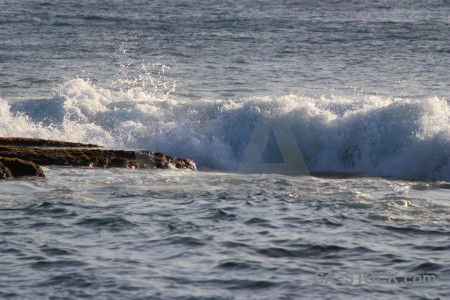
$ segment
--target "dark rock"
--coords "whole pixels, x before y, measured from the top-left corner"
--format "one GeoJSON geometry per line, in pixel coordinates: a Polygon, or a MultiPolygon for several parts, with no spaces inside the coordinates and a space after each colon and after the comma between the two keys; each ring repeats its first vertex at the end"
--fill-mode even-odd
{"type": "Polygon", "coordinates": [[[136,157],[134,151],[122,151],[93,149],[73,148],[44,148],[17,146],[0,146],[0,157],[20,158],[41,165],[83,166],[92,167],[114,167],[137,168],[137,164],[133,161],[136,157]]]}
{"type": "Polygon", "coordinates": [[[0,161],[0,179],[12,179],[13,177],[11,170],[0,161]]]}
{"type": "Polygon", "coordinates": [[[135,158],[139,168],[154,168],[171,169],[175,169],[196,170],[196,164],[191,160],[179,158],[175,158],[161,152],[141,151],[135,151],[135,158]]]}
{"type": "Polygon", "coordinates": [[[33,176],[44,177],[44,174],[41,168],[33,162],[20,159],[16,158],[10,158],[0,157],[0,168],[1,176],[3,176],[3,179],[11,179],[15,177],[28,176],[33,176]]]}
{"type": "Polygon", "coordinates": [[[88,144],[68,142],[51,140],[33,138],[11,137],[7,138],[3,137],[0,137],[0,145],[26,146],[33,147],[85,147],[92,148],[94,147],[99,148],[100,146],[92,144],[88,144]]]}
{"type": "Polygon", "coordinates": [[[43,176],[42,170],[38,171],[34,170],[34,166],[40,169],[38,165],[51,165],[74,166],[97,167],[117,167],[139,169],[151,169],[155,168],[170,169],[196,170],[196,166],[193,161],[185,159],[172,157],[161,152],[143,151],[110,150],[102,149],[91,149],[100,147],[96,145],[37,139],[19,138],[0,138],[0,155],[3,163],[0,167],[0,178],[6,179],[19,176],[43,176]],[[17,164],[19,160],[22,164],[17,164]],[[13,169],[8,167],[13,165],[13,169]],[[23,171],[19,170],[23,167],[23,171]]]}

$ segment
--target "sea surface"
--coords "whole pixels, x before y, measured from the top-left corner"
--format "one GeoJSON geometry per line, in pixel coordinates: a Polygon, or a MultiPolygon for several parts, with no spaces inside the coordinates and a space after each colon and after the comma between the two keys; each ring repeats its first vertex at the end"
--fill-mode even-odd
{"type": "Polygon", "coordinates": [[[30,137],[100,144],[108,149],[138,149],[159,151],[196,161],[198,171],[73,168],[44,166],[45,178],[27,178],[0,182],[0,299],[432,299],[450,299],[450,1],[414,1],[245,1],[160,1],[76,0],[52,1],[0,0],[0,137],[30,137]]]}

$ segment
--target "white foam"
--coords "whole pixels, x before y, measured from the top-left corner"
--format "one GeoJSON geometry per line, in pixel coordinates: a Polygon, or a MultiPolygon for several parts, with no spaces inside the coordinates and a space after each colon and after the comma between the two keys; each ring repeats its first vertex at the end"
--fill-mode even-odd
{"type": "Polygon", "coordinates": [[[115,147],[149,149],[195,160],[199,166],[232,171],[236,171],[257,120],[265,119],[271,122],[286,121],[290,123],[308,168],[312,172],[348,172],[407,178],[411,177],[432,180],[450,180],[450,110],[446,101],[435,97],[420,100],[406,99],[394,99],[372,96],[367,96],[359,99],[341,98],[321,98],[315,99],[292,94],[277,98],[259,97],[230,100],[181,100],[167,95],[163,97],[137,89],[118,91],[98,87],[82,79],[74,79],[65,83],[51,99],[29,100],[21,104],[9,103],[0,99],[0,135],[34,137],[92,143],[115,147]]]}

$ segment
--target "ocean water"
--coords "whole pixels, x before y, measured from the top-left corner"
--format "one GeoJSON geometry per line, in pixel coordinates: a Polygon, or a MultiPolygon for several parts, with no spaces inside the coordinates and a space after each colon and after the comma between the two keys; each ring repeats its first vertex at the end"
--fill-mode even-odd
{"type": "Polygon", "coordinates": [[[448,299],[450,295],[450,104],[450,3],[446,1],[179,1],[67,1],[0,1],[0,136],[21,136],[101,144],[107,148],[155,150],[196,161],[199,171],[109,169],[44,167],[45,179],[23,179],[0,182],[0,299],[448,299]]]}

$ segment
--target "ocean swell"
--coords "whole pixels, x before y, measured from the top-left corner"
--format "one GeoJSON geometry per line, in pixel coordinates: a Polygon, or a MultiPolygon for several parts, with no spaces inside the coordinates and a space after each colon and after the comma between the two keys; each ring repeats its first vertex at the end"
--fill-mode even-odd
{"type": "MultiPolygon", "coordinates": [[[[262,120],[270,125],[288,121],[308,168],[312,172],[352,173],[436,181],[441,180],[450,181],[450,111],[447,101],[434,97],[419,99],[393,99],[376,96],[367,96],[356,98],[333,97],[311,98],[292,94],[277,98],[259,97],[225,100],[185,100],[167,95],[154,95],[141,90],[116,90],[97,87],[89,81],[78,78],[65,83],[52,98],[10,102],[0,99],[0,135],[47,138],[79,142],[96,143],[115,148],[148,149],[165,152],[172,155],[193,159],[201,167],[229,171],[237,170],[256,124],[262,120]]],[[[269,158],[280,154],[268,152],[269,158]]]]}

